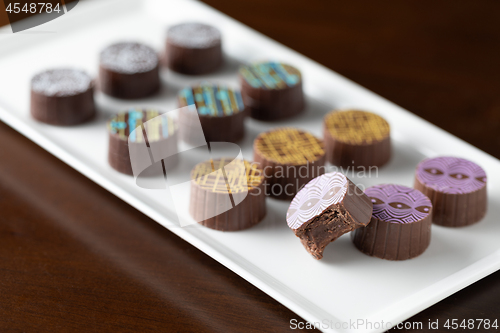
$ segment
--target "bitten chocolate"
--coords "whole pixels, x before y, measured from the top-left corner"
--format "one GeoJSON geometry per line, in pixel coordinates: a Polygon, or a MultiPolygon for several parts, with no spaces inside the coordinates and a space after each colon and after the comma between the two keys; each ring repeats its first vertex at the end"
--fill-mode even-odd
{"type": "Polygon", "coordinates": [[[368,168],[372,166],[381,167],[390,160],[391,153],[390,126],[384,118],[369,112],[357,110],[347,110],[345,111],[335,111],[331,112],[324,117],[323,129],[327,159],[331,164],[345,168],[349,167],[354,168],[368,168]]]}
{"type": "Polygon", "coordinates": [[[324,173],[325,155],[323,141],[319,139],[307,132],[293,128],[277,128],[270,131],[259,134],[253,144],[254,160],[263,170],[265,178],[266,194],[274,198],[288,200],[292,199],[300,188],[314,178],[324,173]]]}
{"type": "Polygon", "coordinates": [[[167,33],[165,54],[167,66],[172,70],[182,74],[195,75],[207,74],[216,70],[222,65],[223,61],[221,34],[219,30],[212,26],[200,23],[182,23],[169,28],[167,33]]]}
{"type": "Polygon", "coordinates": [[[99,77],[99,83],[101,91],[110,96],[122,99],[138,99],[150,96],[158,92],[160,88],[159,61],[157,54],[151,47],[143,44],[132,42],[123,42],[107,46],[100,54],[99,77]]]}
{"type": "Polygon", "coordinates": [[[178,102],[180,107],[188,107],[181,109],[179,117],[180,133],[182,139],[186,142],[192,144],[196,144],[200,142],[200,137],[198,121],[201,125],[205,138],[206,142],[238,142],[243,138],[245,130],[244,125],[244,121],[247,115],[241,96],[240,92],[232,89],[224,85],[220,85],[208,82],[203,82],[198,85],[188,87],[180,91],[178,95],[178,102]]]}
{"type": "Polygon", "coordinates": [[[53,125],[67,126],[80,124],[89,120],[95,115],[94,92],[94,83],[90,76],[83,71],[75,69],[62,68],[60,69],[53,69],[42,72],[34,76],[31,81],[31,92],[30,111],[33,118],[42,122],[53,125]]]}
{"type": "Polygon", "coordinates": [[[416,170],[414,187],[424,193],[431,199],[433,206],[433,223],[443,226],[452,227],[457,227],[470,225],[478,222],[483,219],[487,211],[487,179],[485,171],[478,165],[472,162],[462,158],[450,157],[438,157],[426,159],[417,166],[416,170]]]}
{"type": "Polygon", "coordinates": [[[266,215],[265,195],[263,189],[263,177],[261,171],[256,165],[244,160],[235,160],[226,158],[205,161],[196,165],[191,172],[191,190],[189,211],[192,217],[201,224],[209,228],[224,231],[235,231],[249,228],[259,223],[266,215]]]}
{"type": "Polygon", "coordinates": [[[400,185],[384,184],[370,187],[365,190],[365,194],[369,197],[373,204],[373,213],[369,225],[363,228],[357,229],[351,236],[353,243],[359,250],[367,255],[389,260],[404,260],[416,257],[423,253],[429,246],[431,238],[432,204],[428,197],[417,190],[400,185]]]}
{"type": "Polygon", "coordinates": [[[321,259],[326,246],[344,234],[367,225],[371,218],[373,205],[369,198],[345,176],[337,171],[325,174],[314,179],[304,186],[293,199],[287,212],[286,220],[288,225],[300,239],[306,250],[316,259],[321,259]]]}
{"type": "Polygon", "coordinates": [[[165,160],[164,166],[168,169],[176,164],[178,135],[177,123],[173,118],[167,115],[163,115],[157,110],[135,109],[131,109],[127,111],[117,114],[107,123],[107,127],[109,136],[108,161],[111,167],[124,174],[133,175],[133,171],[130,156],[130,149],[144,149],[144,141],[147,147],[154,145],[161,146],[161,150],[172,157],[165,160]]]}
{"type": "Polygon", "coordinates": [[[243,100],[247,108],[249,108],[251,117],[259,120],[268,121],[278,120],[288,118],[297,115],[303,111],[305,106],[302,84],[302,76],[299,70],[287,64],[276,62],[262,62],[243,66],[239,70],[241,89],[243,100]]]}

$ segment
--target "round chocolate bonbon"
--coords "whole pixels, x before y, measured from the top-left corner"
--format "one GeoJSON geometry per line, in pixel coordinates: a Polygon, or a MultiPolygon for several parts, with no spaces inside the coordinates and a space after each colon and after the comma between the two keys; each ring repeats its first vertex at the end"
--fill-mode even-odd
{"type": "Polygon", "coordinates": [[[66,68],[53,69],[42,72],[34,76],[31,81],[31,100],[30,110],[32,117],[39,121],[50,124],[63,126],[80,124],[92,118],[95,114],[95,108],[93,95],[94,91],[94,84],[92,79],[88,74],[81,70],[66,68]]]}
{"type": "Polygon", "coordinates": [[[210,228],[223,231],[235,231],[249,228],[259,223],[266,215],[265,195],[263,187],[264,178],[261,171],[256,165],[244,160],[235,160],[227,158],[221,158],[203,162],[196,165],[191,172],[191,191],[189,211],[192,217],[201,224],[210,228]]]}
{"type": "Polygon", "coordinates": [[[414,187],[428,196],[432,201],[434,207],[433,214],[433,223],[444,226],[454,227],[470,225],[479,221],[485,216],[487,209],[487,191],[486,187],[487,179],[485,171],[479,166],[472,162],[462,158],[452,157],[438,157],[426,159],[416,167],[415,182],[414,187]]]}
{"type": "Polygon", "coordinates": [[[345,111],[333,111],[326,115],[324,121],[323,129],[327,159],[331,164],[343,167],[352,167],[357,168],[374,166],[378,167],[384,165],[389,161],[391,154],[390,127],[387,121],[383,118],[375,114],[369,112],[357,110],[347,110],[345,111]]]}
{"type": "Polygon", "coordinates": [[[365,190],[365,194],[369,197],[373,204],[373,211],[371,221],[367,227],[358,229],[352,235],[353,244],[365,254],[388,260],[404,260],[413,258],[423,253],[430,244],[432,217],[432,204],[429,198],[418,190],[400,185],[384,184],[370,187],[365,190]]]}
{"type": "Polygon", "coordinates": [[[320,176],[307,183],[297,194],[292,201],[287,212],[286,220],[288,225],[301,240],[304,247],[316,259],[322,259],[324,249],[329,243],[348,232],[367,225],[370,221],[372,210],[372,204],[368,197],[344,175],[338,172],[332,172],[320,176]]]}
{"type": "Polygon", "coordinates": [[[178,102],[180,107],[188,107],[182,109],[180,113],[180,134],[182,139],[188,143],[193,144],[200,142],[199,138],[200,136],[198,123],[198,119],[207,142],[214,142],[218,141],[227,142],[236,142],[242,139],[244,135],[244,123],[247,113],[243,104],[240,92],[232,89],[224,85],[220,85],[207,82],[202,82],[200,84],[182,89],[178,95],[178,102]]]}
{"type": "Polygon", "coordinates": [[[239,70],[243,101],[250,111],[251,117],[261,120],[278,120],[294,116],[302,112],[305,106],[302,85],[302,76],[299,70],[287,64],[276,62],[262,62],[243,66],[239,70]]]}
{"type": "Polygon", "coordinates": [[[113,97],[124,99],[135,99],[147,97],[157,92],[160,88],[159,65],[159,60],[155,50],[148,46],[140,43],[132,42],[121,42],[109,46],[100,53],[99,80],[100,88],[104,93],[113,97]]]}
{"type": "Polygon", "coordinates": [[[212,72],[219,68],[223,62],[220,31],[214,27],[206,24],[198,23],[183,23],[170,27],[167,33],[166,46],[166,63],[171,70],[184,74],[196,75],[205,74],[212,72]]]}
{"type": "Polygon", "coordinates": [[[118,114],[108,121],[107,126],[109,137],[108,162],[115,170],[125,174],[133,175],[132,164],[130,158],[130,149],[144,149],[144,142],[149,149],[153,145],[161,145],[161,150],[169,154],[171,157],[166,159],[165,165],[166,169],[172,167],[176,161],[178,129],[176,121],[168,115],[162,115],[158,110],[150,109],[132,109],[118,114]]]}
{"type": "Polygon", "coordinates": [[[260,134],[254,141],[254,160],[263,170],[266,180],[266,194],[279,199],[292,199],[300,188],[314,178],[324,173],[325,155],[323,142],[311,134],[307,132],[297,129],[284,127],[285,128],[277,128],[260,134]]]}

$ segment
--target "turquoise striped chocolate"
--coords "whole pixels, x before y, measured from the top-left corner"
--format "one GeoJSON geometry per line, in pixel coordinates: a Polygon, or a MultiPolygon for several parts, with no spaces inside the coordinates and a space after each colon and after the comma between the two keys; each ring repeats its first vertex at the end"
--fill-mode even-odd
{"type": "Polygon", "coordinates": [[[218,117],[229,116],[243,111],[244,107],[240,92],[231,89],[224,85],[220,85],[207,82],[202,82],[201,84],[194,86],[185,88],[180,91],[178,97],[180,106],[196,107],[196,109],[200,115],[218,117]]]}
{"type": "Polygon", "coordinates": [[[300,83],[301,79],[300,71],[289,65],[278,62],[263,62],[242,66],[240,69],[240,73],[247,83],[254,88],[269,89],[282,89],[288,87],[292,87],[300,83]]]}

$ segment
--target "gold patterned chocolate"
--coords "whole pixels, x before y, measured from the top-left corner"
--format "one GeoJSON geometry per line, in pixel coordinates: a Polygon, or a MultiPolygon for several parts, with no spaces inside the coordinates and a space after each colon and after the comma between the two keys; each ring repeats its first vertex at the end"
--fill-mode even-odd
{"type": "Polygon", "coordinates": [[[244,160],[237,160],[223,158],[205,161],[196,165],[191,172],[191,179],[195,181],[202,189],[215,193],[239,193],[248,191],[260,185],[264,179],[260,169],[258,169],[256,165],[244,160]]]}
{"type": "Polygon", "coordinates": [[[293,128],[280,128],[261,134],[255,141],[254,150],[258,151],[265,159],[274,161],[281,164],[302,165],[315,161],[325,154],[323,142],[309,133],[293,128]]]}
{"type": "Polygon", "coordinates": [[[390,135],[390,127],[387,121],[383,118],[375,114],[368,112],[356,110],[349,110],[345,111],[331,112],[325,118],[325,124],[328,131],[333,138],[339,141],[350,144],[369,144],[380,141],[386,138],[390,135]]]}

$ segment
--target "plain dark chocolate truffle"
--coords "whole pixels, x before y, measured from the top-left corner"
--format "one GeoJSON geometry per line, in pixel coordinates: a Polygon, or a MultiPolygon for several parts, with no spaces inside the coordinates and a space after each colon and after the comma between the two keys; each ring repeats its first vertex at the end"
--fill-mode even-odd
{"type": "Polygon", "coordinates": [[[155,50],[148,46],[143,44],[132,42],[124,42],[110,45],[102,51],[100,55],[99,78],[100,89],[106,94],[113,97],[124,99],[137,99],[147,97],[158,92],[160,87],[159,66],[159,60],[155,50]]]}
{"type": "Polygon", "coordinates": [[[221,34],[219,30],[212,26],[200,23],[182,23],[169,28],[167,33],[165,54],[167,66],[173,71],[184,74],[195,75],[207,74],[216,70],[223,64],[223,57],[221,43],[221,34]]]}
{"type": "Polygon", "coordinates": [[[309,182],[300,190],[292,201],[286,215],[286,220],[288,225],[300,239],[306,250],[316,259],[321,259],[326,246],[344,234],[367,225],[370,221],[373,206],[369,198],[344,175],[338,172],[331,172],[318,177],[309,182]]]}
{"type": "Polygon", "coordinates": [[[426,159],[417,166],[416,170],[414,187],[425,194],[431,199],[433,206],[433,223],[443,226],[452,227],[457,227],[470,225],[478,222],[484,218],[487,210],[487,179],[485,171],[478,165],[472,162],[462,158],[452,157],[438,157],[426,159]]]}
{"type": "Polygon", "coordinates": [[[146,143],[146,147],[158,147],[164,154],[172,157],[166,160],[165,168],[173,167],[176,163],[177,153],[178,132],[176,120],[167,115],[162,115],[157,110],[135,109],[132,109],[118,114],[108,121],[107,127],[109,136],[108,161],[111,167],[124,174],[133,175],[133,169],[129,151],[134,149],[137,151],[144,149],[144,143],[146,143]]]}
{"type": "Polygon", "coordinates": [[[324,119],[323,129],[327,159],[331,164],[345,168],[349,167],[354,168],[368,168],[373,166],[378,167],[382,166],[390,160],[391,154],[390,126],[385,119],[375,114],[369,112],[357,110],[347,110],[345,111],[333,111],[326,115],[324,119]]]}
{"type": "Polygon", "coordinates": [[[299,70],[289,65],[278,62],[263,62],[242,66],[239,71],[243,101],[250,112],[251,117],[260,120],[267,121],[278,120],[292,117],[302,112],[305,106],[304,97],[302,87],[302,77],[299,70]]]}
{"type": "Polygon", "coordinates": [[[316,177],[324,173],[325,155],[324,146],[322,141],[309,133],[298,129],[297,128],[277,128],[267,132],[262,133],[255,139],[253,147],[254,156],[254,160],[264,172],[266,187],[266,194],[274,198],[288,200],[292,199],[300,188],[316,177]]]}
{"type": "Polygon", "coordinates": [[[263,177],[260,169],[256,165],[244,160],[224,158],[205,161],[196,165],[191,172],[191,189],[189,210],[192,217],[201,224],[209,228],[224,231],[235,231],[249,228],[259,223],[266,215],[265,195],[263,189],[263,177]]]}
{"type": "Polygon", "coordinates": [[[244,123],[247,113],[243,104],[240,92],[232,89],[224,85],[220,85],[207,82],[202,82],[201,84],[185,88],[178,93],[178,102],[180,107],[188,107],[181,109],[179,117],[180,133],[182,139],[186,142],[192,144],[196,144],[200,141],[201,133],[196,133],[199,132],[198,120],[201,125],[206,142],[237,142],[243,138],[245,130],[244,123]]]}
{"type": "Polygon", "coordinates": [[[50,124],[64,126],[80,124],[92,118],[95,114],[95,108],[93,95],[94,89],[94,83],[90,76],[83,71],[79,70],[62,68],[63,69],[54,69],[45,71],[34,76],[31,82],[31,103],[30,110],[32,117],[39,121],[50,124]]]}
{"type": "Polygon", "coordinates": [[[431,236],[432,204],[428,197],[417,190],[400,185],[384,184],[370,187],[365,190],[365,194],[369,197],[373,204],[373,211],[370,223],[364,228],[357,229],[351,236],[353,243],[359,250],[367,255],[389,260],[404,260],[416,257],[423,253],[429,247],[431,236]]]}

